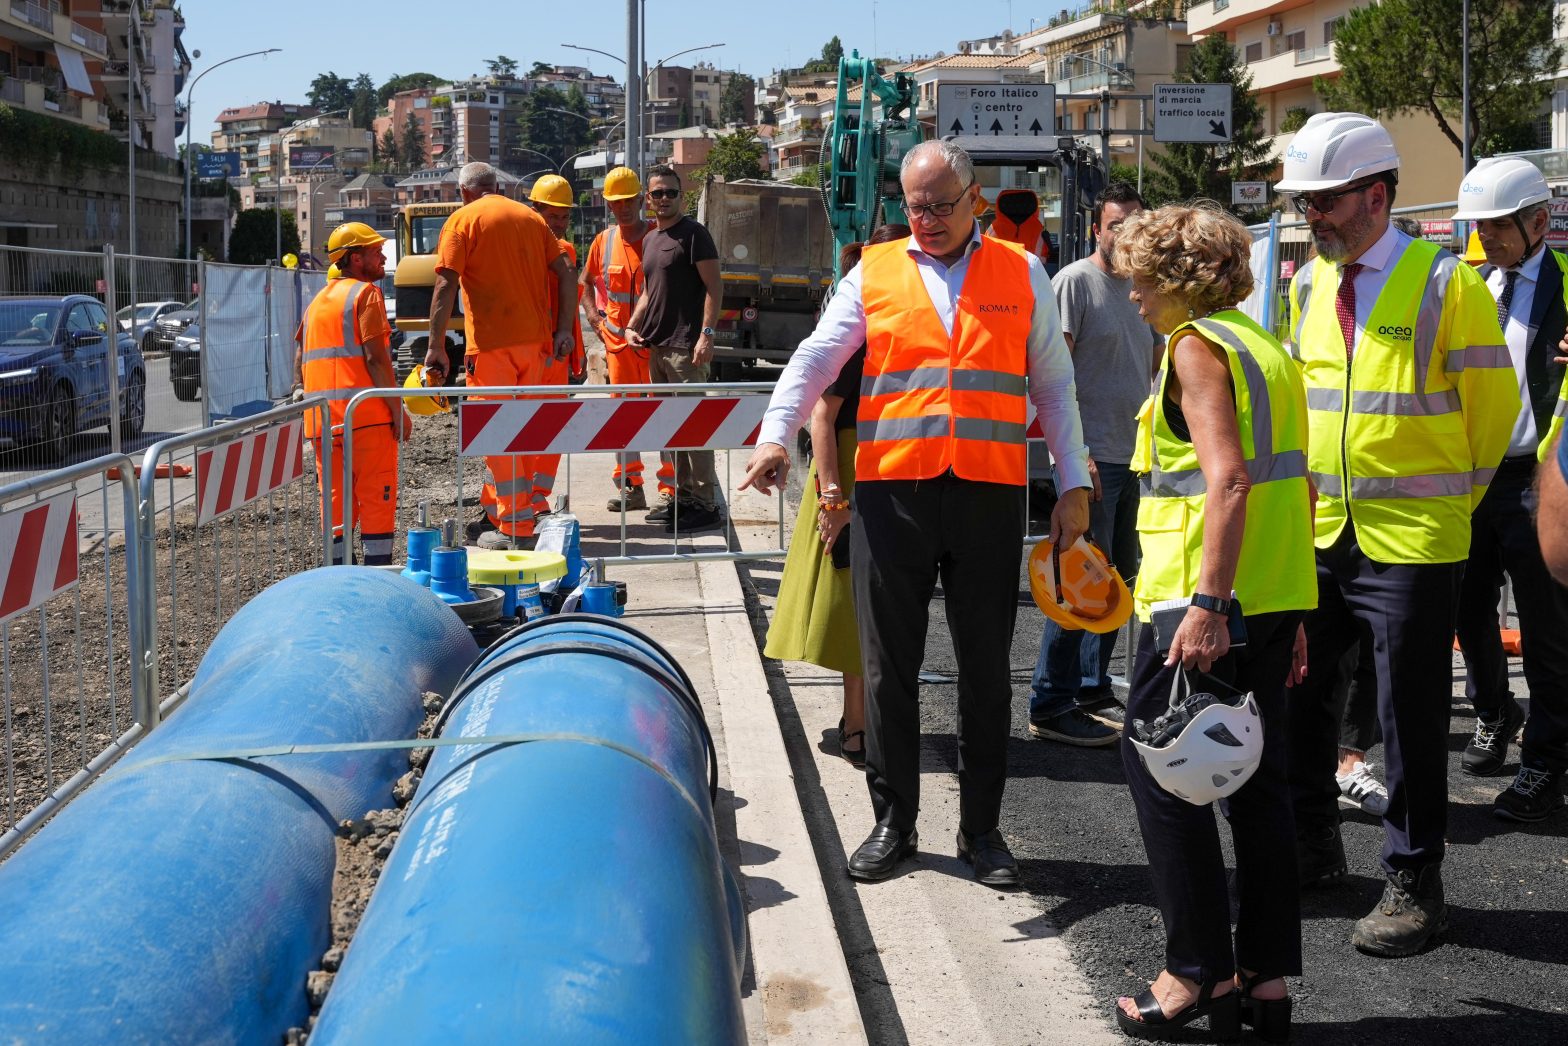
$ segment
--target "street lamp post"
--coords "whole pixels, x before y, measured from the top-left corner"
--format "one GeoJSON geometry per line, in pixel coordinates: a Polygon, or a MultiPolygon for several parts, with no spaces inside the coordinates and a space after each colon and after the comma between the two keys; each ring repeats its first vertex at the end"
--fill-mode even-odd
{"type": "MultiPolygon", "coordinates": [[[[201,72],[188,85],[186,93],[185,173],[185,229],[186,259],[194,259],[194,251],[192,243],[192,193],[191,170],[193,161],[191,151],[192,100],[195,87],[205,75],[224,65],[246,58],[280,52],[281,48],[270,48],[236,56],[216,63],[201,72]]],[[[200,58],[200,51],[195,51],[193,56],[200,58]]]]}

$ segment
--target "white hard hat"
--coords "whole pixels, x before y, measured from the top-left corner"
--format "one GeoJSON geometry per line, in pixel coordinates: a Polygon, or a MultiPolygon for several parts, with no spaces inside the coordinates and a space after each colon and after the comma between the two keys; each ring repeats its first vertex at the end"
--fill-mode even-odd
{"type": "Polygon", "coordinates": [[[1284,156],[1284,178],[1273,188],[1280,193],[1306,192],[1336,188],[1376,173],[1399,169],[1400,159],[1391,137],[1380,124],[1363,115],[1351,113],[1321,113],[1312,116],[1287,144],[1284,156]]]}
{"type": "Polygon", "coordinates": [[[1528,161],[1517,158],[1500,157],[1480,160],[1463,180],[1458,191],[1459,208],[1454,215],[1454,219],[1473,220],[1505,217],[1516,213],[1527,206],[1549,200],[1551,192],[1541,171],[1528,161]]]}
{"type": "Polygon", "coordinates": [[[1154,781],[1168,792],[1199,807],[1234,794],[1247,782],[1260,765],[1264,742],[1262,721],[1255,698],[1251,693],[1228,699],[1205,692],[1192,693],[1178,701],[1175,688],[1184,686],[1185,673],[1178,669],[1170,711],[1149,725],[1135,719],[1129,740],[1154,781]]]}

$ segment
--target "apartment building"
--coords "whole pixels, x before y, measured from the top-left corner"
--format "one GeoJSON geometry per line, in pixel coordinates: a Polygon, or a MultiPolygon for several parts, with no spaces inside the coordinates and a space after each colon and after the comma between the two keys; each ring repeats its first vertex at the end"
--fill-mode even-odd
{"type": "MultiPolygon", "coordinates": [[[[190,66],[179,37],[185,23],[168,0],[9,0],[0,7],[0,102],[26,115],[15,133],[27,137],[38,120],[61,121],[105,138],[72,139],[63,146],[67,153],[91,143],[92,156],[30,157],[26,141],[0,142],[0,244],[93,251],[110,242],[123,251],[131,250],[131,202],[125,164],[103,162],[105,154],[123,155],[126,134],[137,141],[136,249],[144,253],[171,254],[177,249],[176,230],[181,195],[174,142],[185,117],[174,102],[190,66]],[[123,143],[116,154],[96,147],[110,136],[123,143]],[[137,67],[134,83],[129,66],[130,46],[135,48],[137,67]]],[[[4,274],[9,289],[30,290],[28,275],[19,269],[4,274]]]]}
{"type": "Polygon", "coordinates": [[[460,164],[481,160],[516,174],[526,159],[516,150],[520,143],[520,132],[514,109],[531,89],[524,81],[502,77],[488,76],[470,78],[441,86],[430,99],[431,122],[429,140],[429,159],[432,164],[460,164]]]}
{"type": "MultiPolygon", "coordinates": [[[[723,96],[732,78],[740,74],[734,71],[718,69],[710,63],[699,63],[692,67],[674,66],[657,66],[648,72],[649,102],[662,102],[676,113],[676,128],[695,125],[719,126],[723,96]]],[[[755,96],[749,96],[744,100],[741,124],[749,126],[755,122],[755,96]]]]}
{"type": "MultiPolygon", "coordinates": [[[[836,86],[830,82],[816,83],[808,82],[798,86],[785,86],[772,95],[776,122],[771,138],[771,162],[773,177],[778,180],[789,181],[804,171],[813,170],[821,160],[824,128],[832,122],[837,92],[836,86]]],[[[859,86],[851,90],[851,99],[858,103],[861,92],[859,86]]]]}
{"type": "Polygon", "coordinates": [[[224,109],[217,118],[218,130],[211,133],[210,140],[214,151],[234,151],[239,153],[242,176],[249,178],[258,174],[264,158],[270,171],[272,161],[262,146],[263,141],[270,143],[279,132],[301,121],[315,118],[319,111],[311,106],[274,101],[224,109]]]}
{"type": "Polygon", "coordinates": [[[419,88],[395,93],[390,99],[386,114],[379,116],[374,120],[372,128],[378,143],[388,128],[401,140],[410,116],[414,118],[428,150],[433,140],[432,110],[431,99],[437,95],[437,90],[430,88],[419,88]]]}

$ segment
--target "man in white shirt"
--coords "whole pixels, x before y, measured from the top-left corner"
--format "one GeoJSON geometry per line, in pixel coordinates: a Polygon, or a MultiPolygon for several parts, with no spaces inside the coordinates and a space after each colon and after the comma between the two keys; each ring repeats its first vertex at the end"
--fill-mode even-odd
{"type": "Polygon", "coordinates": [[[778,382],[741,487],[782,488],[790,462],[786,446],[820,395],[862,343],[867,351],[859,415],[851,563],[866,680],[867,778],[878,826],[849,859],[848,874],[865,882],[887,879],[917,848],[920,755],[919,684],[931,598],[939,579],[960,671],[958,723],[960,818],[957,850],[983,884],[1001,887],[1018,884],[1017,864],[998,830],[1011,717],[1010,651],[1015,621],[1025,505],[1027,400],[1035,406],[1056,466],[1060,499],[1052,517],[1052,538],[1070,544],[1087,528],[1089,476],[1071,363],[1049,280],[1037,256],[980,234],[972,210],[978,190],[969,156],[951,143],[932,141],[917,146],[904,156],[901,181],[912,238],[866,248],[859,266],[844,277],[812,336],[800,344],[778,382]]]}
{"type": "Polygon", "coordinates": [[[1461,588],[1457,630],[1467,663],[1466,691],[1478,716],[1474,734],[1462,758],[1462,769],[1475,776],[1492,776],[1503,770],[1512,738],[1525,725],[1520,767],[1512,784],[1495,798],[1494,813],[1501,819],[1524,822],[1540,821],[1563,807],[1562,778],[1568,767],[1568,592],[1550,577],[1533,523],[1537,454],[1547,436],[1562,381],[1562,367],[1554,362],[1555,349],[1568,323],[1564,299],[1564,256],[1545,247],[1550,191],[1539,170],[1524,160],[1499,158],[1480,161],[1461,184],[1459,218],[1475,221],[1487,262],[1479,271],[1498,303],[1498,316],[1520,388],[1521,404],[1504,457],[1486,495],[1473,514],[1470,552],[1461,588]],[[1530,701],[1528,720],[1509,689],[1508,664],[1500,638],[1496,609],[1505,573],[1511,579],[1530,701]]]}

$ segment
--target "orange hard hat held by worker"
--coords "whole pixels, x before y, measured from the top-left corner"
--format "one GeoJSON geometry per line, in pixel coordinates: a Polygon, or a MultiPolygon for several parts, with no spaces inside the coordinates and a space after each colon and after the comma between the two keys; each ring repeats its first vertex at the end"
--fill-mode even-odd
{"type": "MultiPolygon", "coordinates": [[[[335,462],[340,460],[346,406],[354,394],[372,387],[396,387],[384,298],[377,282],[385,275],[384,238],[362,222],[339,225],[328,238],[327,253],[336,274],[309,304],[296,337],[294,401],[319,393],[328,399],[335,462]]],[[[411,434],[412,420],[393,400],[369,400],[356,407],[351,421],[354,431],[350,517],[344,520],[342,483],[332,484],[333,563],[351,562],[352,527],[358,521],[366,565],[391,564],[397,502],[397,442],[411,434]]],[[[318,486],[321,480],[323,434],[319,414],[311,410],[304,415],[305,435],[315,441],[318,486]]]]}
{"type": "MultiPolygon", "coordinates": [[[[577,269],[577,249],[566,237],[570,223],[573,198],[570,182],[558,175],[548,174],[536,179],[529,195],[529,202],[549,227],[571,267],[575,280],[577,269]]],[[[542,384],[567,386],[572,378],[581,381],[585,376],[585,355],[581,323],[573,324],[574,348],[567,359],[547,361],[542,384]]],[[[535,521],[552,511],[549,501],[560,460],[560,455],[542,455],[534,457],[533,487],[532,492],[535,521]]],[[[551,314],[558,308],[559,288],[555,278],[546,278],[546,285],[551,314]]],[[[577,301],[580,306],[584,288],[577,286],[577,301]]]]}
{"type": "MultiPolygon", "coordinates": [[[[650,384],[649,351],[627,345],[626,328],[643,288],[641,259],[643,239],[652,226],[642,215],[642,186],[635,171],[622,166],[607,172],[602,193],[615,222],[596,236],[585,258],[579,283],[587,292],[580,298],[584,315],[604,345],[609,384],[650,384]]],[[[618,489],[608,506],[611,510],[637,511],[647,508],[640,454],[618,454],[612,474],[618,489]]],[[[661,457],[658,475],[659,494],[673,498],[673,465],[661,457]]]]}
{"type": "MultiPolygon", "coordinates": [[[[534,210],[504,195],[495,169],[485,162],[466,164],[459,173],[459,188],[465,204],[450,216],[441,234],[432,302],[430,344],[424,364],[438,381],[451,371],[443,339],[460,288],[463,293],[467,379],[470,386],[521,386],[541,384],[551,357],[566,360],[574,348],[573,270],[549,227],[534,210]],[[552,314],[546,281],[553,277],[559,286],[552,314]]],[[[486,549],[528,546],[534,533],[533,483],[534,463],[530,456],[498,455],[486,458],[495,500],[469,529],[470,538],[486,549]]]]}

